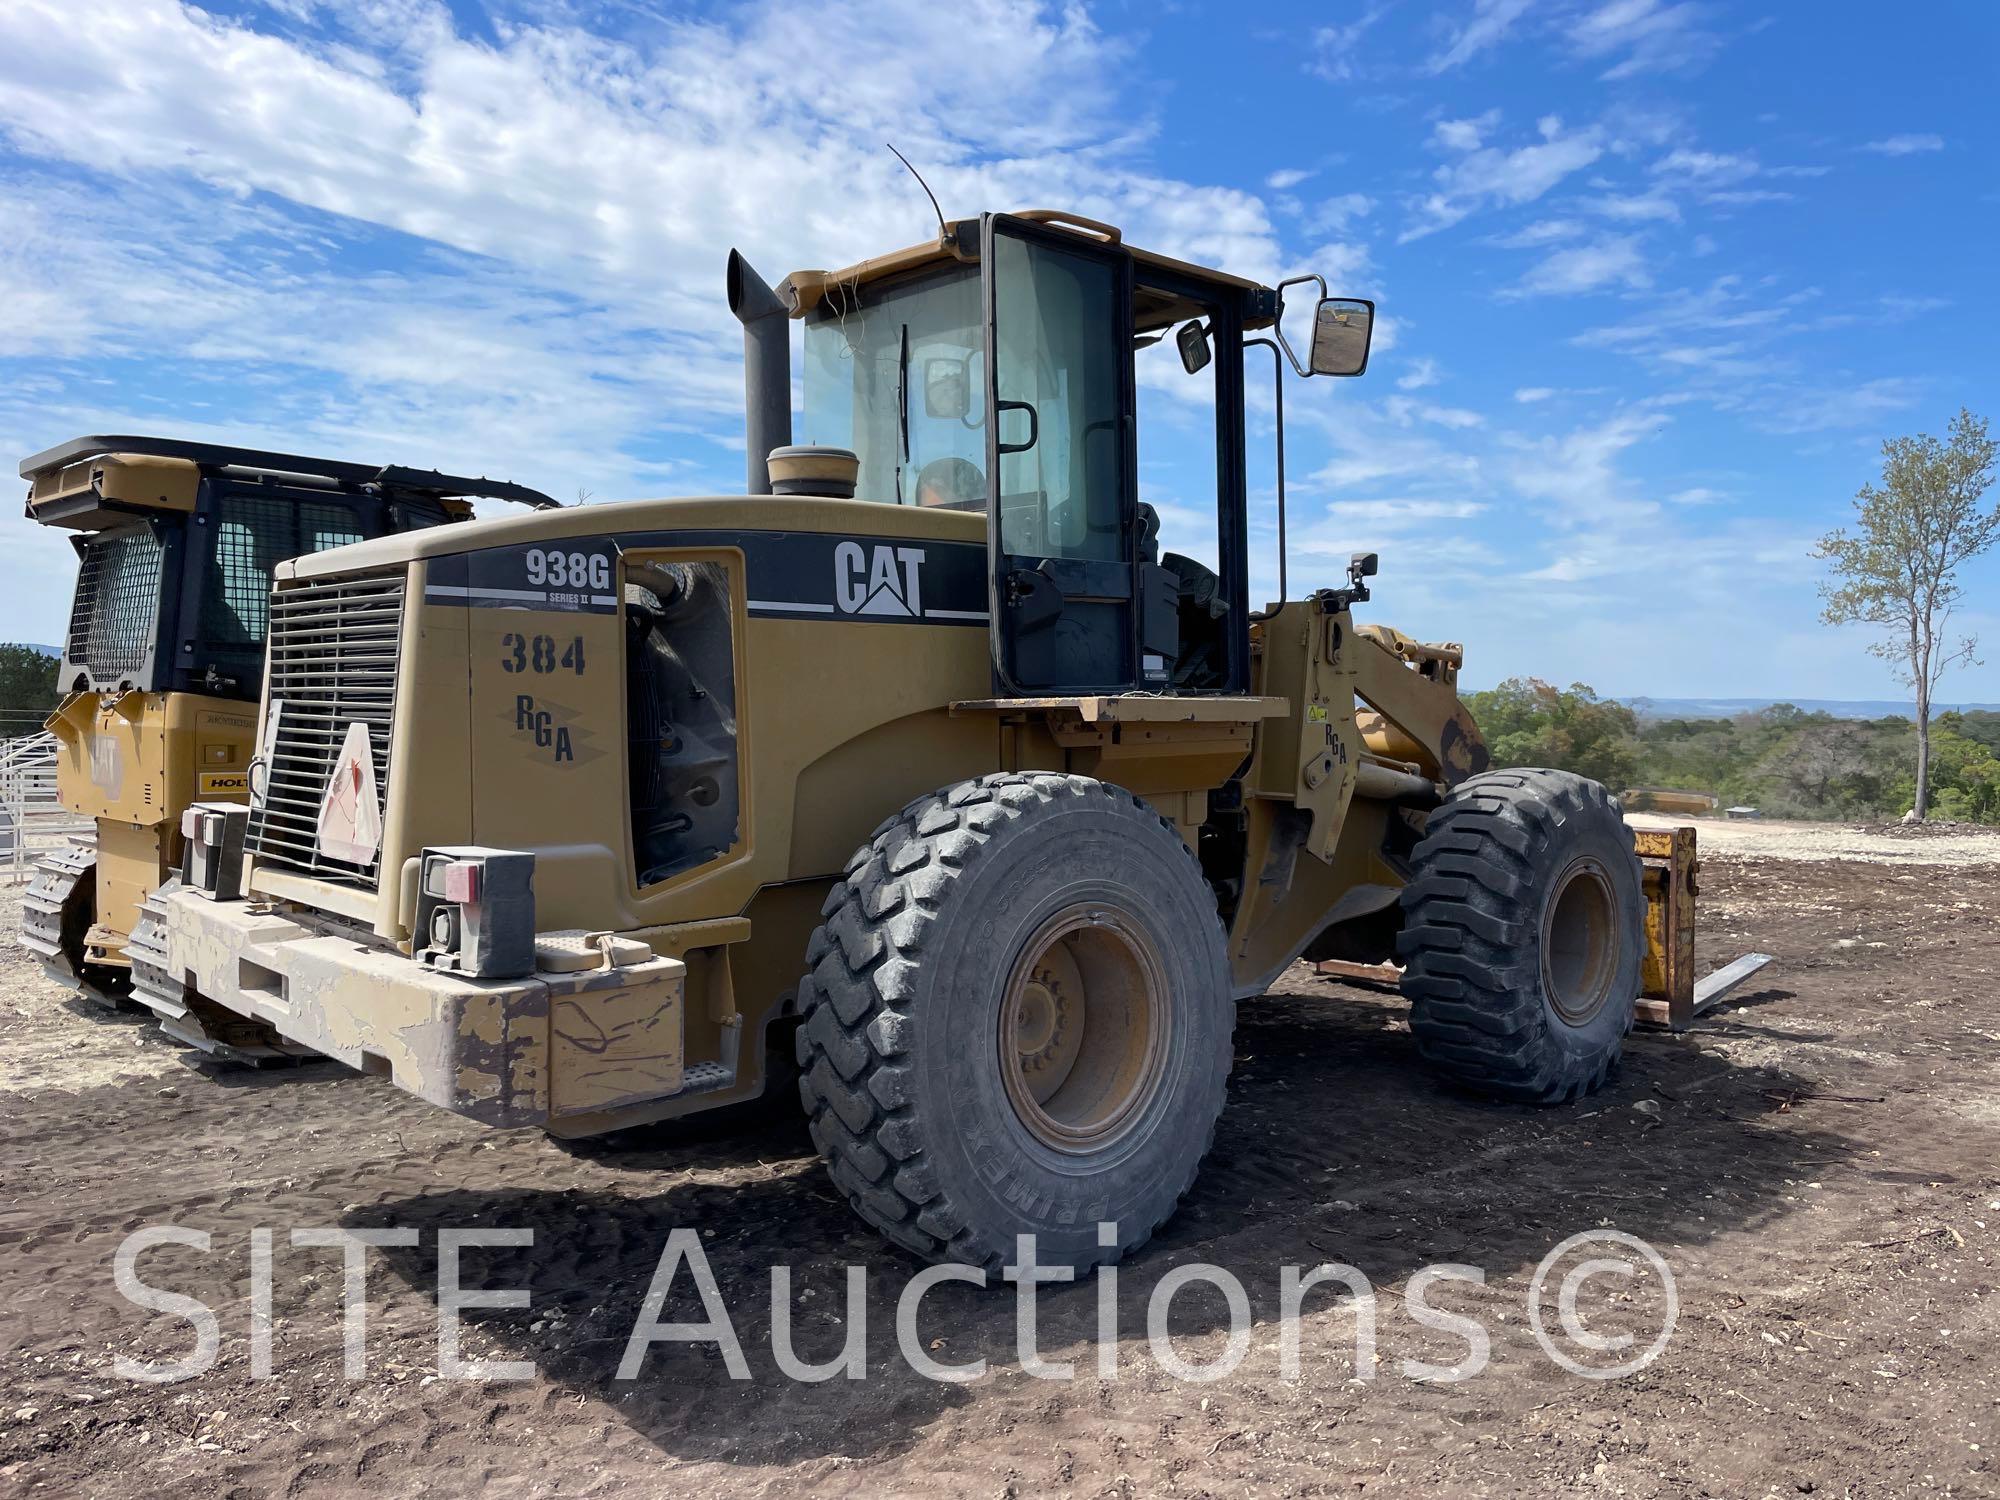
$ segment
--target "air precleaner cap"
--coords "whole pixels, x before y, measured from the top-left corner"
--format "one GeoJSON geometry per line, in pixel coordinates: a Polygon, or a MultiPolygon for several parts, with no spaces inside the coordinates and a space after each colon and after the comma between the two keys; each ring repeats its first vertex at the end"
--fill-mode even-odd
{"type": "Polygon", "coordinates": [[[772,494],[785,496],[807,495],[837,498],[853,498],[858,482],[859,459],[854,451],[840,447],[811,445],[793,445],[771,449],[767,462],[772,494]]]}

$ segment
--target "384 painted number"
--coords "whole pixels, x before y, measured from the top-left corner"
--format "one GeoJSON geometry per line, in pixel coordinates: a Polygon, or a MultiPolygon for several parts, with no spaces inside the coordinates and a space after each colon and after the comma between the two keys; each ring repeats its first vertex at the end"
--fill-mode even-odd
{"type": "Polygon", "coordinates": [[[522,673],[531,670],[538,674],[550,674],[560,669],[583,675],[586,669],[584,639],[579,635],[565,646],[559,648],[556,639],[546,635],[527,637],[509,632],[503,638],[502,667],[507,673],[522,673]]]}

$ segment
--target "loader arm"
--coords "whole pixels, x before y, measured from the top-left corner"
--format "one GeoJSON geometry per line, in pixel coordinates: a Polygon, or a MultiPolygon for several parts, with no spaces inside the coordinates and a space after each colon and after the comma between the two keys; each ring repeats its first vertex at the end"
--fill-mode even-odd
{"type": "Polygon", "coordinates": [[[1356,695],[1385,721],[1379,726],[1363,721],[1363,738],[1370,750],[1389,758],[1415,762],[1424,775],[1451,786],[1488,768],[1491,759],[1478,727],[1455,690],[1463,653],[1459,645],[1424,645],[1388,627],[1371,624],[1352,631],[1350,656],[1356,695]]]}

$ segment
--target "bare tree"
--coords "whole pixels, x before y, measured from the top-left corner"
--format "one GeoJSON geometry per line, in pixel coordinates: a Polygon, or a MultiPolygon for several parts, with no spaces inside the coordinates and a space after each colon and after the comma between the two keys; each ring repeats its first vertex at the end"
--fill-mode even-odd
{"type": "Polygon", "coordinates": [[[1988,437],[1988,423],[1963,408],[1951,423],[1948,441],[1924,434],[1885,441],[1881,483],[1864,485],[1854,501],[1857,516],[1853,529],[1838,529],[1820,538],[1813,555],[1830,563],[1834,578],[1820,587],[1827,624],[1859,622],[1882,626],[1887,633],[1869,649],[1890,663],[1916,696],[1918,758],[1914,814],[1920,820],[1927,816],[1930,792],[1930,713],[1936,685],[1949,666],[1974,661],[1975,638],[1950,638],[1950,617],[1962,594],[1957,570],[2000,537],[2000,507],[1982,509],[1982,496],[1992,482],[1997,444],[1988,437]]]}

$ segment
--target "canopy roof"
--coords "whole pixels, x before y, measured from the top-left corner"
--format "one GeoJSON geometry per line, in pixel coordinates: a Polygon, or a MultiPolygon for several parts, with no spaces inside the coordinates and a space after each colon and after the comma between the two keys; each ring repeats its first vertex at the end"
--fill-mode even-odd
{"type": "MultiPolygon", "coordinates": [[[[1269,327],[1275,295],[1259,283],[1123,243],[1119,228],[1062,210],[1028,209],[1010,215],[1074,234],[1093,242],[1121,245],[1136,263],[1135,328],[1146,332],[1200,315],[1200,307],[1189,299],[1145,286],[1145,273],[1149,267],[1210,285],[1221,293],[1238,295],[1245,301],[1245,328],[1269,327]]],[[[936,240],[875,256],[838,271],[799,270],[787,277],[780,289],[795,317],[805,317],[824,303],[838,303],[864,286],[945,264],[978,262],[981,221],[963,218],[947,224],[936,240]]]]}

